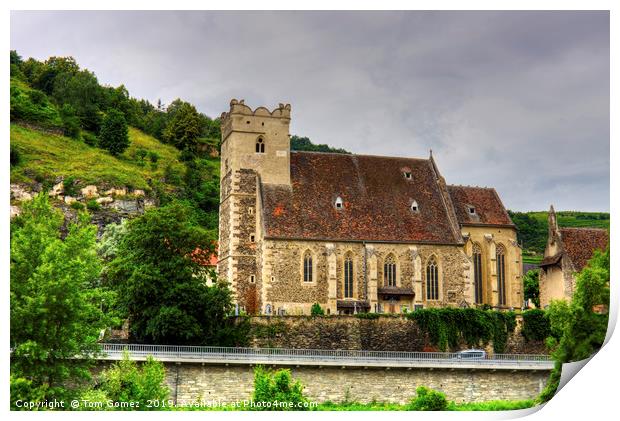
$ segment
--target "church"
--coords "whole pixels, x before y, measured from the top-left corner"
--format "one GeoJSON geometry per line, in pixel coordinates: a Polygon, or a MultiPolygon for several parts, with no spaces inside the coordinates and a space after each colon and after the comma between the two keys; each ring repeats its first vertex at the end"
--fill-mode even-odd
{"type": "Polygon", "coordinates": [[[576,286],[576,274],[582,271],[594,254],[595,250],[604,251],[609,243],[609,235],[607,229],[587,228],[559,228],[556,214],[552,204],[548,214],[548,237],[543,259],[540,265],[541,270],[539,275],[540,301],[541,308],[548,308],[552,300],[571,300],[576,286]]]}
{"type": "Polygon", "coordinates": [[[416,158],[290,151],[291,105],[282,103],[272,111],[264,107],[252,109],[241,100],[232,99],[229,110],[221,115],[222,134],[219,225],[218,274],[230,283],[237,305],[249,314],[276,315],[309,315],[313,304],[319,304],[326,314],[381,313],[402,313],[423,308],[488,306],[498,309],[514,309],[523,307],[521,249],[516,240],[516,229],[494,188],[447,185],[432,155],[427,158],[416,158]]]}

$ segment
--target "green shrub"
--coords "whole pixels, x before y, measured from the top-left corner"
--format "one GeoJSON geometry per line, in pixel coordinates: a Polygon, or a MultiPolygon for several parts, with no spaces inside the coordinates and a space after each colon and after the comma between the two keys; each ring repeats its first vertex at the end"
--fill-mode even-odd
{"type": "Polygon", "coordinates": [[[152,170],[156,170],[158,167],[158,162],[160,157],[158,153],[151,151],[148,152],[148,157],[150,161],[151,164],[150,165],[152,170]]]}
{"type": "Polygon", "coordinates": [[[75,184],[75,177],[73,176],[69,176],[63,180],[63,190],[65,195],[74,196],[78,195],[77,194],[77,190],[75,184]]]}
{"type": "Polygon", "coordinates": [[[11,120],[22,120],[39,124],[46,127],[62,127],[61,119],[55,106],[49,102],[48,98],[43,92],[24,87],[19,83],[15,83],[12,79],[10,89],[10,116],[11,120]]]}
{"type": "Polygon", "coordinates": [[[160,157],[158,153],[153,151],[149,151],[148,153],[148,157],[151,162],[153,163],[157,163],[160,157]]]}
{"type": "Polygon", "coordinates": [[[90,132],[82,132],[82,138],[87,145],[92,146],[97,146],[98,144],[98,139],[96,135],[90,132]]]}
{"type": "Polygon", "coordinates": [[[130,360],[127,351],[121,360],[102,372],[99,381],[99,386],[97,390],[90,389],[83,392],[79,400],[86,400],[90,402],[103,403],[102,409],[108,409],[104,403],[109,400],[116,402],[140,402],[140,407],[134,409],[147,410],[155,410],[160,408],[155,406],[147,407],[147,401],[162,401],[168,398],[169,390],[165,382],[165,369],[163,364],[149,356],[143,364],[139,365],[134,361],[130,360]]]}
{"type": "Polygon", "coordinates": [[[142,148],[138,148],[135,152],[135,158],[138,162],[143,163],[144,159],[146,158],[148,154],[147,150],[146,150],[142,148]]]}
{"type": "MultiPolygon", "coordinates": [[[[10,406],[11,410],[31,410],[23,406],[17,406],[16,402],[20,400],[23,402],[28,402],[34,404],[44,401],[46,396],[47,387],[46,385],[40,386],[34,386],[32,381],[25,378],[10,375],[10,399],[11,403],[10,406]]],[[[36,406],[32,410],[37,410],[36,406]]]]}
{"type": "Polygon", "coordinates": [[[254,391],[252,400],[253,402],[252,410],[307,410],[309,402],[303,394],[303,385],[298,381],[292,382],[290,369],[280,369],[274,372],[257,365],[254,371],[254,391]],[[273,406],[274,402],[282,403],[285,402],[292,402],[295,407],[281,406],[273,406]]]}
{"type": "Polygon", "coordinates": [[[79,118],[76,116],[75,111],[70,105],[66,104],[60,109],[60,115],[62,122],[63,131],[64,135],[75,139],[79,139],[81,131],[80,122],[79,118]]]}
{"type": "Polygon", "coordinates": [[[92,199],[88,201],[86,205],[87,209],[91,211],[97,211],[101,209],[101,205],[94,199],[92,199]]]}
{"type": "Polygon", "coordinates": [[[416,397],[412,399],[408,408],[409,410],[420,411],[441,411],[446,410],[448,406],[448,402],[445,396],[445,394],[423,386],[421,386],[416,389],[416,397]]]}
{"type": "Polygon", "coordinates": [[[19,164],[21,160],[21,157],[19,152],[16,148],[11,145],[10,148],[10,165],[11,167],[15,166],[19,164]]]}
{"type": "Polygon", "coordinates": [[[82,210],[84,209],[84,205],[80,202],[76,201],[74,203],[73,201],[70,205],[71,208],[77,210],[82,210]]]}
{"type": "Polygon", "coordinates": [[[324,311],[318,303],[314,303],[311,308],[311,315],[314,316],[320,316],[325,315],[325,312],[324,311]]]}

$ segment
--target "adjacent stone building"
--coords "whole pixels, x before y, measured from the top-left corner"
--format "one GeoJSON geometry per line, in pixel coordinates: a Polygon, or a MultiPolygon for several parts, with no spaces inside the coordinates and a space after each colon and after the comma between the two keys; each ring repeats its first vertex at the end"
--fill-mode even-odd
{"type": "Polygon", "coordinates": [[[544,254],[539,277],[540,303],[542,308],[546,308],[552,300],[561,299],[571,300],[575,286],[575,274],[581,271],[587,264],[588,260],[592,257],[595,250],[605,250],[609,241],[608,230],[592,228],[559,228],[553,206],[551,206],[548,215],[548,239],[544,254]]]}
{"type": "Polygon", "coordinates": [[[253,110],[242,101],[232,99],[229,112],[222,113],[221,183],[218,272],[231,283],[237,303],[250,314],[309,314],[312,305],[317,302],[329,314],[347,314],[364,311],[398,313],[426,307],[488,305],[498,308],[521,308],[523,301],[521,271],[521,250],[516,241],[516,229],[494,189],[447,185],[431,155],[428,159],[290,151],[289,133],[291,106],[282,104],[272,111],[262,106],[253,110]]]}

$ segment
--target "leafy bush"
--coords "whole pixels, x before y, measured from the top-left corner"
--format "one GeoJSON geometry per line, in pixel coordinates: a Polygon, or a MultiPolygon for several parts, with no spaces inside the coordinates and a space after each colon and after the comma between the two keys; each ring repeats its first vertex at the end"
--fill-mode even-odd
{"type": "Polygon", "coordinates": [[[10,116],[11,120],[22,120],[39,124],[48,127],[61,127],[62,123],[58,112],[55,106],[50,103],[46,95],[42,92],[21,86],[19,83],[14,83],[11,80],[10,93],[10,116]]]}
{"type": "Polygon", "coordinates": [[[77,210],[82,210],[84,209],[84,205],[80,202],[76,201],[74,203],[73,201],[70,205],[71,208],[77,210]]]}
{"type": "Polygon", "coordinates": [[[149,151],[148,153],[148,157],[151,162],[153,163],[157,163],[160,157],[158,153],[153,151],[149,151]]]}
{"type": "MultiPolygon", "coordinates": [[[[125,352],[122,359],[101,373],[98,390],[89,389],[82,394],[80,401],[85,400],[102,403],[111,400],[115,402],[140,402],[140,410],[158,409],[157,407],[147,408],[146,401],[166,400],[170,394],[165,382],[165,369],[162,363],[149,356],[144,363],[139,366],[136,362],[129,359],[129,354],[125,352]]],[[[105,403],[102,409],[107,409],[105,403]]]]}
{"type": "Polygon", "coordinates": [[[138,148],[135,152],[135,157],[138,161],[142,163],[146,157],[147,157],[148,153],[146,150],[142,148],[138,148]]]}
{"type": "Polygon", "coordinates": [[[314,303],[311,307],[311,315],[314,316],[320,316],[325,315],[325,312],[324,311],[318,303],[314,303]]]}
{"type": "Polygon", "coordinates": [[[298,381],[292,382],[291,374],[289,369],[280,369],[274,372],[257,365],[254,371],[254,391],[252,400],[254,405],[251,409],[258,410],[308,410],[308,400],[303,394],[303,385],[298,381]],[[287,402],[292,402],[295,407],[293,408],[286,406],[277,406],[271,405],[276,402],[278,403],[287,402]]]}
{"type": "MultiPolygon", "coordinates": [[[[10,406],[11,410],[31,410],[22,406],[17,406],[16,403],[18,400],[35,404],[45,400],[46,393],[47,389],[47,385],[35,386],[32,381],[25,378],[15,376],[11,373],[10,380],[10,398],[11,402],[10,406]]],[[[32,410],[38,410],[35,406],[32,410]]]]}
{"type": "Polygon", "coordinates": [[[361,319],[366,319],[373,320],[377,319],[382,316],[381,315],[377,313],[363,312],[359,313],[357,313],[356,312],[355,317],[361,319]]]}
{"type": "Polygon", "coordinates": [[[80,123],[80,119],[76,116],[75,111],[70,105],[66,104],[60,109],[60,114],[62,122],[63,131],[64,135],[75,139],[79,139],[81,131],[80,123]]]}
{"type": "Polygon", "coordinates": [[[522,334],[528,341],[541,340],[545,340],[551,333],[549,321],[545,314],[545,311],[538,309],[533,309],[522,312],[523,320],[522,334]]]}
{"type": "Polygon", "coordinates": [[[123,113],[115,109],[110,109],[103,122],[99,138],[99,147],[108,150],[113,155],[119,155],[125,151],[129,146],[128,126],[123,113]]]}
{"type": "Polygon", "coordinates": [[[101,205],[94,199],[92,199],[88,201],[86,205],[87,209],[91,211],[97,211],[101,209],[101,205]]]}
{"type": "Polygon", "coordinates": [[[416,397],[412,399],[408,408],[408,409],[416,411],[442,411],[447,409],[448,403],[445,394],[423,386],[421,386],[416,389],[416,397]]]}
{"type": "Polygon", "coordinates": [[[70,177],[66,177],[63,181],[63,190],[65,195],[73,196],[77,196],[77,191],[75,183],[75,177],[73,176],[68,176],[70,177]]]}

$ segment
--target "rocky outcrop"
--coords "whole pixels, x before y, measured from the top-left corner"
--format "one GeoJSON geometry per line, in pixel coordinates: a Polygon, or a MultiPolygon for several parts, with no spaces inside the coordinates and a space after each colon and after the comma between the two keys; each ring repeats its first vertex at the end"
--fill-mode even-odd
{"type": "Polygon", "coordinates": [[[26,190],[27,189],[23,186],[18,184],[11,184],[10,186],[11,196],[11,200],[14,200],[20,202],[32,200],[32,194],[26,190]]]}
{"type": "Polygon", "coordinates": [[[52,187],[52,188],[49,192],[49,196],[52,197],[56,197],[64,193],[64,185],[63,181],[60,181],[52,187]]]}
{"type": "MultiPolygon", "coordinates": [[[[65,219],[70,220],[76,216],[76,209],[72,209],[71,205],[77,202],[85,206],[89,201],[94,200],[100,205],[101,209],[90,211],[92,222],[98,226],[100,235],[107,224],[120,222],[124,218],[129,218],[142,213],[147,209],[157,205],[156,200],[147,197],[145,191],[140,189],[130,191],[125,187],[113,187],[101,192],[96,185],[88,185],[80,189],[78,195],[65,195],[63,177],[55,179],[56,183],[48,192],[49,195],[65,215],[65,219]]],[[[21,202],[32,200],[33,196],[44,189],[39,182],[34,185],[14,183],[10,187],[12,205],[10,211],[11,219],[21,213],[21,207],[15,202],[21,202]]]]}
{"type": "Polygon", "coordinates": [[[98,187],[93,185],[89,185],[81,189],[81,194],[86,198],[94,198],[99,196],[97,188],[98,187]]]}

